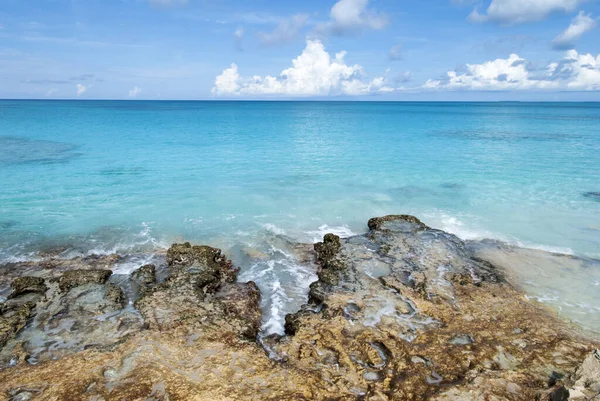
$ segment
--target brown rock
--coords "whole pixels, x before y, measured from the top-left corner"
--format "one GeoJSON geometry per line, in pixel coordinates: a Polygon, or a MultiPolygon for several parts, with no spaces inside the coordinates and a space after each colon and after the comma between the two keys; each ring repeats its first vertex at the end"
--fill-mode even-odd
{"type": "Polygon", "coordinates": [[[64,292],[68,291],[72,288],[91,283],[100,284],[104,284],[112,274],[112,271],[108,270],[95,269],[93,270],[73,270],[65,272],[58,280],[60,290],[64,292]]]}

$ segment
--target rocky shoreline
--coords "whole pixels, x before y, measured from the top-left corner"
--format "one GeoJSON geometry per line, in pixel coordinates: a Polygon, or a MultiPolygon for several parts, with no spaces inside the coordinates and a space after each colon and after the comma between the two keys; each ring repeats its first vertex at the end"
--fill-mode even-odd
{"type": "Polygon", "coordinates": [[[253,282],[237,283],[238,269],[218,249],[186,243],[173,245],[166,254],[166,270],[147,264],[126,277],[111,274],[118,256],[81,258],[69,261],[52,259],[1,267],[1,281],[11,281],[11,292],[0,306],[0,400],[346,400],[600,400],[600,343],[558,318],[553,312],[529,300],[507,280],[503,270],[480,258],[455,236],[428,227],[415,217],[402,215],[370,219],[368,234],[343,239],[328,233],[312,252],[319,279],[311,285],[308,302],[296,313],[285,316],[286,336],[261,336],[260,291],[253,282]]]}

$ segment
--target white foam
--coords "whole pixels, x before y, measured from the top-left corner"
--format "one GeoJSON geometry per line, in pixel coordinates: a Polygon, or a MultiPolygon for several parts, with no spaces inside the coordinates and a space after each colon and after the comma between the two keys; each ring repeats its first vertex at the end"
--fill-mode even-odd
{"type": "Polygon", "coordinates": [[[573,255],[574,251],[570,248],[566,247],[556,247],[543,245],[533,244],[525,242],[517,241],[512,241],[514,242],[506,241],[510,244],[522,248],[538,250],[556,254],[573,255]]]}
{"type": "Polygon", "coordinates": [[[314,270],[311,266],[301,264],[291,250],[283,249],[272,244],[263,243],[260,252],[268,254],[268,259],[255,259],[253,263],[246,267],[242,266],[242,271],[238,277],[240,282],[253,281],[259,286],[261,293],[261,307],[263,315],[262,335],[276,334],[284,334],[284,322],[286,314],[296,312],[306,301],[310,284],[317,279],[314,270]],[[267,250],[263,247],[267,245],[267,250]]]}
{"type": "Polygon", "coordinates": [[[286,233],[287,232],[283,229],[275,225],[270,223],[262,224],[262,226],[267,230],[275,234],[280,235],[285,235],[286,233]]]}
{"type": "Polygon", "coordinates": [[[476,227],[469,226],[457,217],[440,212],[433,214],[424,214],[427,218],[431,219],[431,225],[434,227],[455,235],[463,240],[478,240],[489,239],[501,241],[513,246],[522,248],[539,250],[547,252],[560,254],[573,255],[574,253],[572,249],[567,247],[560,247],[537,244],[516,239],[502,234],[494,233],[490,231],[476,227]]]}
{"type": "Polygon", "coordinates": [[[128,275],[130,274],[142,266],[149,264],[156,264],[157,259],[157,255],[153,253],[146,253],[148,254],[133,255],[129,255],[122,261],[116,264],[113,269],[113,274],[121,274],[128,275]]]}
{"type": "Polygon", "coordinates": [[[336,235],[342,238],[346,238],[351,237],[358,234],[354,232],[346,225],[338,226],[331,226],[324,224],[319,227],[315,230],[309,231],[306,233],[312,243],[316,243],[322,241],[325,234],[331,233],[336,235]]]}

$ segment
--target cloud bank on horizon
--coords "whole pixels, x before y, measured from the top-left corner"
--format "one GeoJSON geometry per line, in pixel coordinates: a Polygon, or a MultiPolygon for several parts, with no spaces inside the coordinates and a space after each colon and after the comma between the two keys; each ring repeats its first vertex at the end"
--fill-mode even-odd
{"type": "Polygon", "coordinates": [[[528,94],[566,96],[570,99],[600,100],[600,43],[597,29],[600,3],[594,0],[433,0],[427,4],[415,3],[409,7],[392,0],[308,0],[302,3],[286,2],[261,4],[236,0],[224,0],[216,4],[195,0],[155,0],[84,2],[79,0],[33,1],[35,10],[16,0],[6,0],[0,7],[0,98],[60,98],[187,99],[302,98],[345,97],[387,99],[430,98],[460,99],[468,95],[470,99],[527,98],[528,94]]]}

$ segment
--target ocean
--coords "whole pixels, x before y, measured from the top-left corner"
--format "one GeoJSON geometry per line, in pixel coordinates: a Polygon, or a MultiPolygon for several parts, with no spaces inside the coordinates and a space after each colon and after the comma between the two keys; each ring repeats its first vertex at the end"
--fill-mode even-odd
{"type": "Polygon", "coordinates": [[[469,240],[508,250],[501,259],[512,268],[531,297],[547,303],[586,328],[600,332],[600,245],[600,103],[518,103],[177,101],[36,101],[4,100],[0,102],[0,264],[39,258],[41,251],[51,251],[65,258],[96,253],[119,253],[125,256],[117,272],[128,273],[145,262],[159,260],[156,253],[174,242],[187,241],[221,247],[242,270],[241,280],[256,280],[263,293],[264,333],[281,333],[283,317],[305,302],[309,283],[316,279],[313,268],[299,256],[298,243],[314,243],[329,231],[345,237],[365,232],[368,218],[388,214],[413,214],[429,225],[469,240]],[[513,251],[515,247],[541,252],[534,257],[513,251]]]}

